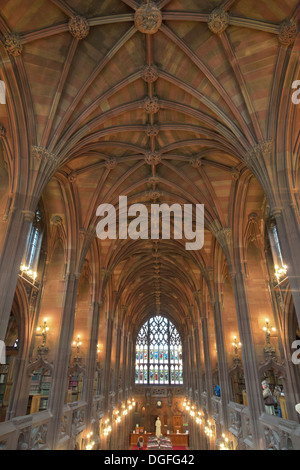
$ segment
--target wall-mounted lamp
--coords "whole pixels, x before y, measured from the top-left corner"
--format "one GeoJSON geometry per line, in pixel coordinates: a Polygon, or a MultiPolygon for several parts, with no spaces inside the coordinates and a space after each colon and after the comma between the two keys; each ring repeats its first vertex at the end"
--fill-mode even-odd
{"type": "Polygon", "coordinates": [[[266,326],[263,329],[264,333],[265,331],[266,346],[264,349],[264,351],[267,356],[275,354],[276,350],[276,349],[271,346],[271,337],[277,337],[277,335],[272,334],[272,332],[275,333],[277,328],[270,326],[269,318],[265,319],[266,326]]]}

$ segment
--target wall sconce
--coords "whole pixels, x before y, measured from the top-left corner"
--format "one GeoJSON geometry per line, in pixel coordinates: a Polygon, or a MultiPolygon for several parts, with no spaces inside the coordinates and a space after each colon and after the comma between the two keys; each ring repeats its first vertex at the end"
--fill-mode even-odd
{"type": "Polygon", "coordinates": [[[46,319],[45,317],[43,326],[38,326],[36,332],[37,330],[36,336],[41,336],[43,338],[42,343],[43,346],[45,346],[47,338],[47,334],[49,330],[49,328],[47,324],[47,317],[46,319]]]}
{"type": "Polygon", "coordinates": [[[288,266],[284,265],[280,267],[277,264],[275,267],[275,276],[277,280],[277,282],[280,282],[281,278],[282,278],[287,275],[287,267],[288,266]]]}
{"type": "Polygon", "coordinates": [[[208,420],[204,429],[204,431],[207,437],[211,439],[214,435],[215,431],[215,427],[214,423],[213,423],[209,420],[208,420]]]}
{"type": "Polygon", "coordinates": [[[30,268],[23,264],[22,264],[20,268],[20,272],[21,270],[22,274],[24,273],[28,276],[33,280],[35,281],[37,278],[37,273],[32,271],[30,268]]]}
{"type": "Polygon", "coordinates": [[[103,432],[104,436],[108,436],[111,433],[112,429],[110,424],[109,423],[110,420],[108,418],[104,423],[104,430],[103,432]]]}
{"type": "Polygon", "coordinates": [[[46,346],[47,338],[47,334],[49,330],[49,328],[47,324],[47,318],[44,319],[44,324],[41,326],[37,327],[36,334],[36,336],[44,338],[42,340],[42,344],[38,347],[37,352],[38,350],[38,357],[42,357],[46,358],[47,354],[48,354],[49,350],[46,346]]]}
{"type": "Polygon", "coordinates": [[[102,344],[98,344],[97,347],[97,354],[103,353],[102,352],[102,344]]]}
{"type": "Polygon", "coordinates": [[[269,322],[269,319],[265,319],[266,325],[263,329],[263,330],[265,333],[266,342],[266,346],[264,349],[264,351],[267,356],[275,354],[276,350],[275,348],[272,348],[271,343],[271,337],[277,337],[277,335],[271,335],[272,332],[276,332],[276,328],[270,326],[269,322]]]}
{"type": "Polygon", "coordinates": [[[89,432],[91,433],[87,434],[86,440],[87,440],[86,446],[86,450],[92,450],[95,445],[95,442],[93,441],[91,441],[91,437],[93,436],[93,432],[89,432]]]}
{"type": "Polygon", "coordinates": [[[72,348],[76,349],[76,356],[74,358],[74,362],[81,362],[80,352],[80,348],[82,344],[82,342],[80,340],[80,335],[77,336],[77,341],[74,341],[72,344],[72,348]]]}
{"type": "Polygon", "coordinates": [[[220,450],[223,451],[227,451],[232,450],[231,442],[229,442],[229,440],[224,433],[223,435],[222,433],[222,440],[219,445],[220,445],[220,450]]]}

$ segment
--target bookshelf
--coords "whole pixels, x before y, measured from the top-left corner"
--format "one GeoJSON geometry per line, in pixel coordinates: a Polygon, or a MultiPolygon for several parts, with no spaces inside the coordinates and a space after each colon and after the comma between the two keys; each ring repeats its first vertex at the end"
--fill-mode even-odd
{"type": "Polygon", "coordinates": [[[82,379],[82,374],[80,373],[75,372],[69,377],[68,398],[68,402],[75,402],[80,400],[81,398],[83,380],[82,379]]]}
{"type": "Polygon", "coordinates": [[[9,404],[10,393],[13,383],[15,367],[16,359],[19,352],[15,349],[11,348],[7,348],[6,353],[6,364],[0,365],[0,421],[3,421],[5,418],[7,408],[9,404]]]}
{"type": "Polygon", "coordinates": [[[42,411],[46,410],[48,407],[48,403],[51,385],[51,375],[49,370],[41,369],[33,372],[30,387],[29,397],[27,409],[27,414],[33,414],[42,411]]]}

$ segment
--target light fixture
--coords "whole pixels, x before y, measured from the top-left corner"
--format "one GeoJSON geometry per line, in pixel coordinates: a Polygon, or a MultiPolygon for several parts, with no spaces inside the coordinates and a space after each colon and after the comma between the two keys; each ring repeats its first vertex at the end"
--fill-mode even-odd
{"type": "Polygon", "coordinates": [[[282,265],[280,268],[277,264],[275,267],[275,276],[278,282],[280,282],[280,279],[287,275],[287,267],[286,265],[282,265]]]}
{"type": "Polygon", "coordinates": [[[36,332],[36,336],[43,336],[42,345],[45,346],[47,338],[47,334],[49,330],[49,328],[47,324],[47,318],[45,318],[42,326],[37,327],[36,332]]]}
{"type": "Polygon", "coordinates": [[[278,337],[275,335],[272,336],[272,332],[275,333],[277,328],[270,326],[270,322],[268,318],[265,319],[266,326],[262,328],[265,333],[266,345],[266,346],[264,349],[265,354],[268,356],[275,354],[276,350],[271,345],[271,337],[278,337]]]}
{"type": "Polygon", "coordinates": [[[232,450],[231,445],[231,444],[225,434],[223,432],[222,437],[223,440],[222,440],[219,445],[221,451],[227,451],[232,450]]]}
{"type": "Polygon", "coordinates": [[[20,271],[28,276],[35,281],[37,278],[37,273],[31,270],[30,267],[29,267],[24,264],[22,264],[20,268],[20,271]]]}
{"type": "Polygon", "coordinates": [[[92,450],[95,445],[95,442],[93,441],[91,441],[91,437],[93,436],[93,432],[91,432],[87,434],[86,439],[87,441],[86,446],[86,450],[92,450]]]}
{"type": "Polygon", "coordinates": [[[233,341],[232,345],[234,349],[234,356],[233,361],[236,365],[241,363],[241,360],[239,356],[238,351],[242,349],[241,348],[242,344],[241,343],[237,341],[237,337],[234,337],[234,343],[233,341]]]}

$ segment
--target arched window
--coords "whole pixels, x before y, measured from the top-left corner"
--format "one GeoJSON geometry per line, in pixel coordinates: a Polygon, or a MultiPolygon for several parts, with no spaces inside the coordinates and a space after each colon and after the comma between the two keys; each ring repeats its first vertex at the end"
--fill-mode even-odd
{"type": "Polygon", "coordinates": [[[278,281],[284,277],[287,273],[287,267],[284,262],[280,245],[278,234],[277,226],[276,226],[275,222],[272,222],[269,227],[269,235],[270,243],[273,259],[275,271],[275,275],[278,281]]]}
{"type": "Polygon", "coordinates": [[[41,247],[43,236],[43,226],[41,213],[39,209],[35,212],[35,216],[28,236],[27,243],[26,252],[25,254],[23,267],[25,271],[29,272],[33,272],[37,271],[38,264],[41,247]]]}
{"type": "Polygon", "coordinates": [[[183,373],[182,344],[180,336],[174,325],[166,318],[161,316],[155,316],[146,322],[141,329],[138,335],[136,343],[136,366],[135,383],[142,385],[148,384],[155,385],[179,385],[183,384],[183,373]]]}

